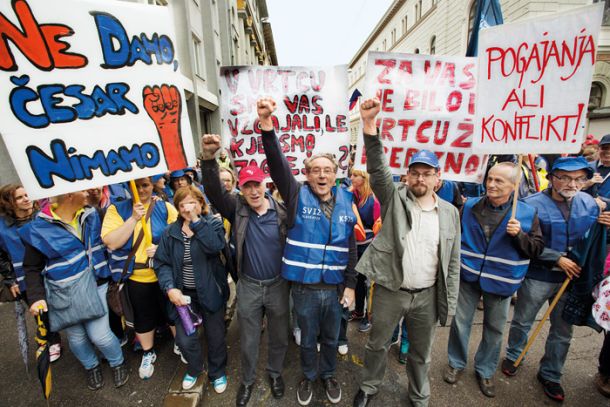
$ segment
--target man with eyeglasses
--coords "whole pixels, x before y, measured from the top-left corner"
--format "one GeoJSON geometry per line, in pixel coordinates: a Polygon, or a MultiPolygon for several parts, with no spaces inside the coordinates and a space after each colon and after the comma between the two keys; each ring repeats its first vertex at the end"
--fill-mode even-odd
{"type": "Polygon", "coordinates": [[[276,102],[270,98],[262,98],[257,101],[257,111],[262,132],[262,139],[270,175],[285,203],[287,210],[287,237],[282,259],[282,276],[292,283],[291,292],[301,336],[300,350],[301,366],[304,377],[297,389],[297,400],[300,405],[307,405],[313,400],[313,382],[319,377],[322,381],[328,400],[334,404],[341,401],[341,386],[335,378],[338,339],[343,307],[349,307],[355,297],[357,250],[353,230],[356,220],[352,205],[352,194],[345,189],[335,187],[338,165],[333,155],[326,153],[314,155],[305,161],[306,182],[302,185],[295,179],[288,161],[284,155],[275,133],[272,115],[276,108],[276,102]],[[320,353],[317,352],[317,342],[320,342],[320,353]]]}
{"type": "Polygon", "coordinates": [[[527,272],[530,260],[539,256],[544,248],[544,242],[535,208],[518,200],[515,218],[510,217],[516,180],[520,177],[518,166],[511,162],[500,162],[489,170],[486,181],[486,194],[480,198],[469,198],[462,209],[461,266],[461,279],[456,314],[452,321],[448,345],[448,358],[449,366],[443,378],[448,384],[455,384],[468,361],[468,347],[473,320],[480,297],[483,296],[484,312],[483,333],[474,360],[475,370],[480,389],[486,397],[495,397],[494,377],[501,351],[503,334],[509,312],[511,297],[518,289],[527,272]]]}
{"type": "Polygon", "coordinates": [[[408,379],[408,398],[412,406],[428,406],[430,395],[429,372],[432,343],[437,323],[445,324],[448,315],[454,312],[458,293],[460,236],[459,213],[454,206],[438,197],[433,190],[440,178],[440,167],[436,154],[426,150],[419,151],[410,160],[407,175],[407,184],[395,186],[383,149],[382,143],[376,128],[376,117],[380,109],[379,99],[368,99],[361,104],[360,112],[363,123],[364,142],[367,153],[367,171],[370,175],[372,189],[382,205],[383,227],[359,261],[356,270],[376,282],[372,305],[374,320],[366,346],[362,378],[353,406],[365,407],[378,391],[385,372],[392,333],[401,318],[405,318],[410,344],[406,367],[408,379]]]}
{"type": "MultiPolygon", "coordinates": [[[[536,208],[545,242],[545,247],[541,255],[531,261],[526,276],[517,294],[517,301],[514,308],[514,316],[511,324],[505,358],[502,364],[502,372],[508,376],[513,376],[518,372],[513,363],[519,356],[527,341],[529,332],[538,312],[546,302],[552,301],[566,277],[573,279],[579,276],[581,270],[579,265],[570,259],[570,250],[588,231],[596,221],[606,224],[600,217],[600,208],[594,198],[580,190],[593,175],[593,171],[583,157],[561,157],[554,161],[549,177],[550,188],[525,198],[524,202],[536,208]]],[[[565,396],[560,380],[572,337],[572,326],[562,318],[566,296],[562,296],[550,316],[550,328],[546,343],[544,356],[540,362],[537,378],[542,385],[546,395],[556,401],[563,401],[565,396]]]]}

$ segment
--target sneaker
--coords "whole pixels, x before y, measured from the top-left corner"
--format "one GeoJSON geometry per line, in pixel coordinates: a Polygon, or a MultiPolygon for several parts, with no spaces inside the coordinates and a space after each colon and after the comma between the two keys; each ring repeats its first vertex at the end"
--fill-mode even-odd
{"type": "Polygon", "coordinates": [[[538,381],[543,385],[544,393],[550,398],[554,400],[559,402],[563,402],[565,398],[565,394],[563,388],[559,383],[544,379],[538,372],[537,377],[538,381]]]}
{"type": "Polygon", "coordinates": [[[400,364],[406,364],[409,347],[409,342],[407,341],[401,341],[401,343],[398,360],[400,364]]]}
{"type": "Polygon", "coordinates": [[[608,398],[610,398],[610,376],[606,376],[600,373],[597,373],[594,380],[595,385],[599,392],[603,395],[608,398]]]}
{"type": "Polygon", "coordinates": [[[126,364],[122,362],[122,364],[112,368],[113,376],[113,380],[115,388],[118,388],[126,384],[129,378],[129,370],[126,364]]]}
{"type": "Polygon", "coordinates": [[[293,334],[295,342],[297,346],[300,346],[301,342],[301,332],[300,328],[294,328],[293,330],[293,334]]]}
{"type": "Polygon", "coordinates": [[[362,319],[358,329],[360,333],[361,332],[368,332],[371,328],[372,326],[370,322],[366,319],[362,319]]]}
{"type": "Polygon", "coordinates": [[[450,366],[448,366],[443,376],[443,379],[446,383],[450,384],[454,384],[458,382],[460,376],[462,371],[461,369],[457,369],[450,366]]]}
{"type": "Polygon", "coordinates": [[[215,392],[219,394],[223,393],[226,390],[227,386],[227,380],[226,376],[223,376],[213,381],[213,387],[215,392]]]}
{"type": "Polygon", "coordinates": [[[49,346],[49,350],[50,360],[51,363],[56,361],[60,358],[61,354],[61,345],[60,343],[56,343],[49,346]]]}
{"type": "Polygon", "coordinates": [[[94,391],[99,389],[104,386],[104,382],[102,374],[102,370],[101,365],[98,364],[97,366],[91,369],[87,370],[87,386],[90,390],[94,391]]]}
{"type": "Polygon", "coordinates": [[[141,364],[139,368],[139,377],[144,380],[149,379],[153,375],[154,369],[154,363],[156,360],[156,354],[153,350],[148,352],[145,352],[142,358],[141,364]]]}
{"type": "Polygon", "coordinates": [[[360,320],[364,318],[364,312],[358,312],[355,310],[353,310],[350,314],[348,318],[348,321],[355,321],[360,320]]]}
{"type": "Polygon", "coordinates": [[[507,376],[511,377],[516,375],[518,369],[519,368],[514,366],[514,362],[510,360],[507,358],[505,358],[502,363],[501,365],[501,369],[503,373],[507,376]]]}
{"type": "Polygon", "coordinates": [[[197,377],[190,376],[187,372],[184,377],[182,382],[182,386],[183,390],[188,390],[192,388],[196,383],[197,381],[197,377]]]}
{"type": "Polygon", "coordinates": [[[348,345],[346,344],[344,345],[339,345],[338,348],[338,353],[341,355],[346,355],[348,352],[348,345]]]}
{"type": "Polygon", "coordinates": [[[173,350],[174,354],[179,355],[182,362],[182,363],[187,364],[188,364],[187,360],[185,359],[180,350],[177,344],[175,342],[174,345],[173,350]]]}
{"type": "Polygon", "coordinates": [[[300,383],[297,390],[297,397],[298,403],[302,406],[309,405],[313,397],[312,382],[307,379],[303,379],[300,383]]]}
{"type": "Polygon", "coordinates": [[[335,405],[341,401],[341,389],[340,385],[334,377],[332,377],[327,379],[323,379],[324,386],[328,400],[335,405]]]}

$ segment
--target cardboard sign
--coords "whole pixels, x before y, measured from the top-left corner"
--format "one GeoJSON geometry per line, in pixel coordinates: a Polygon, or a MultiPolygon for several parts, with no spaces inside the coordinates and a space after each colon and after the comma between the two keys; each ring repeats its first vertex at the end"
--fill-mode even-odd
{"type": "Polygon", "coordinates": [[[192,165],[195,161],[195,152],[182,89],[171,16],[168,8],[114,1],[70,0],[16,0],[0,2],[0,109],[2,116],[0,131],[21,180],[31,198],[37,199],[156,174],[192,165]]]}
{"type": "Polygon", "coordinates": [[[597,41],[602,19],[603,4],[597,4],[546,17],[488,28],[481,31],[479,38],[479,62],[477,118],[473,149],[478,152],[502,154],[551,153],[575,153],[580,150],[583,139],[591,82],[597,51],[597,41]]]}
{"type": "Polygon", "coordinates": [[[329,67],[295,67],[245,66],[243,67],[222,67],[220,72],[221,106],[223,143],[230,153],[237,171],[246,166],[256,164],[268,174],[268,169],[262,143],[256,107],[257,100],[262,97],[271,97],[278,103],[273,119],[276,134],[294,175],[300,180],[304,180],[304,160],[318,153],[331,153],[335,155],[339,166],[337,177],[346,177],[349,158],[349,139],[347,73],[345,66],[329,67]]]}
{"type": "MultiPolygon", "coordinates": [[[[410,158],[419,150],[426,149],[435,152],[440,161],[442,177],[449,180],[473,182],[482,182],[488,157],[472,153],[471,147],[474,124],[476,93],[476,58],[427,55],[369,52],[368,57],[365,96],[370,97],[377,96],[382,103],[377,124],[390,168],[394,175],[406,174],[410,158]]],[[[359,137],[355,166],[365,170],[366,157],[362,137],[359,137]]]]}

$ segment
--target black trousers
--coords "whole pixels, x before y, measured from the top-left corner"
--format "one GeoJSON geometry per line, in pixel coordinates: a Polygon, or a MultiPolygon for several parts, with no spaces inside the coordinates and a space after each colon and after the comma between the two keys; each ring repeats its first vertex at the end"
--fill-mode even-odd
{"type": "Polygon", "coordinates": [[[605,332],[605,337],[599,357],[599,373],[605,376],[610,377],[610,333],[605,332]]]}

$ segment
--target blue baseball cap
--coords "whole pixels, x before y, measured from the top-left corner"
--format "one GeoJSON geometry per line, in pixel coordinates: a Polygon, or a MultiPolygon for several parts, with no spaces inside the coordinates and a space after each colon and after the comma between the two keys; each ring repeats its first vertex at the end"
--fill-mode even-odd
{"type": "Polygon", "coordinates": [[[155,183],[161,179],[164,175],[165,174],[159,174],[152,176],[151,179],[153,183],[155,183]]]}
{"type": "Polygon", "coordinates": [[[170,178],[179,178],[185,176],[186,176],[185,171],[183,170],[177,170],[170,173],[170,178]]]}
{"type": "Polygon", "coordinates": [[[414,154],[409,162],[409,169],[413,165],[418,163],[427,165],[436,169],[440,168],[440,165],[437,156],[432,152],[428,150],[421,150],[414,154]]]}
{"type": "Polygon", "coordinates": [[[551,174],[558,170],[568,171],[572,171],[585,170],[589,179],[593,177],[593,169],[589,165],[589,164],[582,155],[578,157],[561,157],[556,159],[553,163],[551,171],[551,174]]]}

